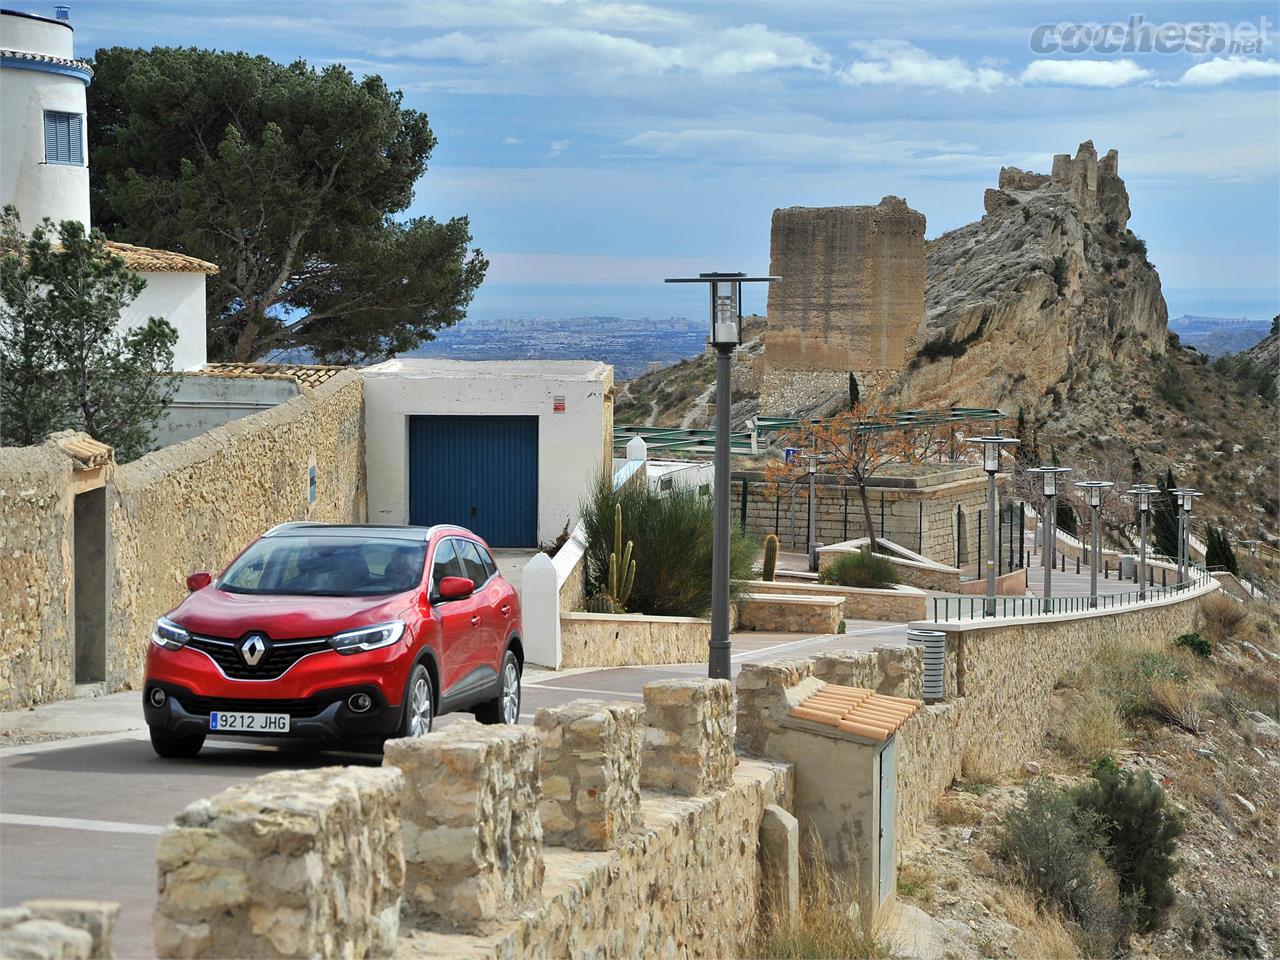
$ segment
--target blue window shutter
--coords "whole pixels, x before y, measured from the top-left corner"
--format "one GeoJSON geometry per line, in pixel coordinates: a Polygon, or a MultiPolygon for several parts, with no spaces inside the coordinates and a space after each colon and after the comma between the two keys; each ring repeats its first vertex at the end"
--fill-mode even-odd
{"type": "Polygon", "coordinates": [[[57,115],[49,112],[44,112],[44,134],[45,140],[46,162],[57,162],[57,115]]]}
{"type": "Polygon", "coordinates": [[[69,135],[70,143],[69,162],[76,165],[83,165],[84,161],[82,119],[81,115],[75,114],[68,115],[69,123],[69,135]]]}

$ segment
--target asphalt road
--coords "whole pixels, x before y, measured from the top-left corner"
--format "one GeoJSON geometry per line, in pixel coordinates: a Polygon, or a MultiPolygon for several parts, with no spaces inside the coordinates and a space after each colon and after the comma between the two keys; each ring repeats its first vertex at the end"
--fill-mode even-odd
{"type": "MultiPolygon", "coordinates": [[[[137,716],[137,726],[104,735],[0,749],[0,906],[11,906],[36,897],[81,898],[118,901],[123,905],[116,937],[116,955],[121,958],[154,957],[149,921],[155,902],[155,844],[164,827],[189,803],[247,779],[276,770],[356,763],[379,764],[378,755],[316,750],[302,745],[210,739],[195,761],[163,761],[154,755],[142,726],[140,700],[134,712],[124,700],[138,701],[137,693],[56,705],[61,715],[74,710],[81,730],[110,727],[106,716],[137,716]],[[103,718],[95,727],[94,710],[103,718]]],[[[529,723],[538,709],[582,698],[642,699],[643,684],[658,678],[705,675],[705,666],[689,666],[613,668],[559,672],[530,671],[525,681],[521,720],[529,723]]],[[[736,635],[733,657],[735,672],[743,662],[838,649],[865,649],[905,639],[905,625],[850,621],[845,636],[810,638],[794,635],[736,635]]]]}

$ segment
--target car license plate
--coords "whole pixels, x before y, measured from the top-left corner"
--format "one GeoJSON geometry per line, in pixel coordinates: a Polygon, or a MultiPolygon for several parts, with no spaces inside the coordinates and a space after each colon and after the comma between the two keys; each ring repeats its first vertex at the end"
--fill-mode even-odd
{"type": "Polygon", "coordinates": [[[209,726],[210,731],[229,732],[288,733],[290,724],[290,715],[284,714],[212,711],[210,715],[209,726]]]}

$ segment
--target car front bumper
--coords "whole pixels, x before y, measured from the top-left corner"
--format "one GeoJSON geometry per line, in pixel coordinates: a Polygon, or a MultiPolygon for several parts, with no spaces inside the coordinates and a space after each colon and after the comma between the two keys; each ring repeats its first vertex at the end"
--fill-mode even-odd
{"type": "Polygon", "coordinates": [[[211,711],[231,711],[288,714],[291,720],[288,733],[257,733],[237,731],[225,735],[346,740],[376,739],[392,735],[400,729],[402,706],[389,704],[377,686],[366,685],[346,686],[322,691],[311,697],[293,700],[204,697],[181,685],[165,681],[149,680],[143,690],[144,717],[148,726],[181,735],[224,735],[222,731],[211,731],[209,725],[211,711]],[[357,693],[367,694],[374,703],[369,710],[358,714],[347,704],[348,698],[357,693]],[[162,690],[165,695],[163,704],[157,707],[153,702],[153,690],[162,690]]]}

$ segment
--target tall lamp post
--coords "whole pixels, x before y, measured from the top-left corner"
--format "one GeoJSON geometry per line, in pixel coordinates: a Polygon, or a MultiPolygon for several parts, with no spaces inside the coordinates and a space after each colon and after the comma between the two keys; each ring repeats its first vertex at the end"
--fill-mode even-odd
{"type": "Polygon", "coordinates": [[[1148,522],[1152,497],[1159,494],[1159,488],[1151,485],[1139,484],[1129,490],[1128,494],[1135,498],[1140,515],[1140,551],[1138,577],[1140,601],[1145,601],[1147,589],[1147,564],[1148,522]]]}
{"type": "Polygon", "coordinates": [[[1000,454],[1003,446],[1018,443],[1018,439],[1002,436],[983,436],[985,437],[966,438],[966,442],[982,445],[983,455],[983,469],[988,473],[988,509],[986,564],[987,595],[984,607],[986,615],[991,616],[995,615],[996,579],[996,539],[997,509],[996,476],[1000,467],[1000,454]]]}
{"type": "Polygon", "coordinates": [[[1248,546],[1250,555],[1249,584],[1250,588],[1249,592],[1251,598],[1256,597],[1256,574],[1258,546],[1261,542],[1260,540],[1252,539],[1240,541],[1241,545],[1248,546]]]}
{"type": "Polygon", "coordinates": [[[1100,547],[1100,522],[1099,511],[1103,494],[1115,484],[1109,481],[1081,481],[1074,484],[1086,494],[1092,513],[1091,523],[1090,576],[1090,608],[1096,608],[1098,601],[1097,585],[1100,547]]]}
{"type": "Polygon", "coordinates": [[[830,459],[826,454],[801,454],[807,462],[808,472],[808,524],[809,568],[810,572],[817,572],[819,568],[816,537],[817,531],[815,507],[816,507],[816,477],[818,464],[825,462],[830,459]]]}
{"type": "Polygon", "coordinates": [[[1043,546],[1043,556],[1045,560],[1042,606],[1045,613],[1052,612],[1052,579],[1056,550],[1056,509],[1057,479],[1059,475],[1071,472],[1071,468],[1051,466],[1041,466],[1026,469],[1028,473],[1038,474],[1042,480],[1042,488],[1046,501],[1046,511],[1041,527],[1043,546]]]}
{"type": "Polygon", "coordinates": [[[709,644],[709,677],[715,679],[731,679],[729,627],[729,587],[730,510],[729,499],[731,427],[731,354],[742,340],[741,288],[744,283],[776,281],[777,277],[750,277],[743,273],[712,273],[700,273],[697,277],[667,278],[666,283],[702,283],[707,285],[710,293],[711,321],[709,341],[717,353],[716,382],[716,425],[714,467],[714,508],[712,576],[711,633],[709,644]]]}
{"type": "Polygon", "coordinates": [[[1178,529],[1178,582],[1180,586],[1189,579],[1190,555],[1190,518],[1193,500],[1203,494],[1191,488],[1176,488],[1170,492],[1176,496],[1179,508],[1178,513],[1179,522],[1178,529]]]}

